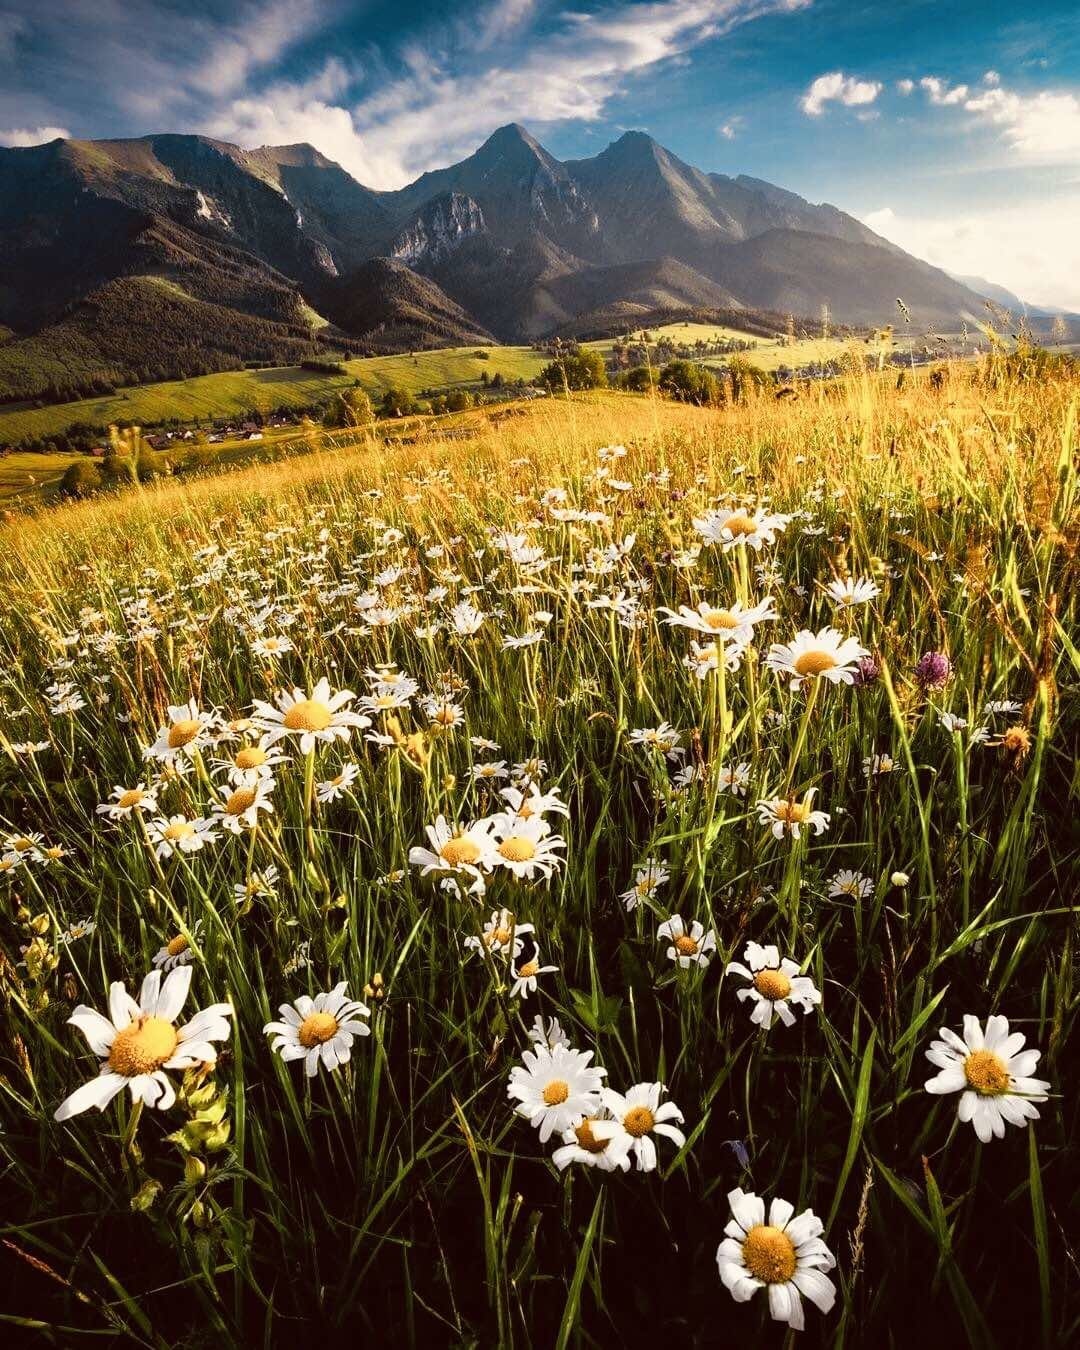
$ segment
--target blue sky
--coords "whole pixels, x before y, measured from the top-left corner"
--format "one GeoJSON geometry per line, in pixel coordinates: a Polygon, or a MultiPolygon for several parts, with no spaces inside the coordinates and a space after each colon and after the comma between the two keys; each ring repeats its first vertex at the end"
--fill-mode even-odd
{"type": "Polygon", "coordinates": [[[1075,0],[1047,0],[1027,7],[971,0],[844,3],[840,0],[488,0],[482,4],[434,5],[336,0],[0,0],[0,144],[30,144],[62,133],[87,138],[172,130],[202,131],[249,146],[308,140],[372,187],[392,187],[474,149],[497,125],[520,120],[562,159],[593,154],[628,127],[646,130],[684,159],[706,170],[753,175],[843,207],[908,249],[956,272],[982,274],[1036,302],[1080,308],[1080,11],[1075,0]]]}

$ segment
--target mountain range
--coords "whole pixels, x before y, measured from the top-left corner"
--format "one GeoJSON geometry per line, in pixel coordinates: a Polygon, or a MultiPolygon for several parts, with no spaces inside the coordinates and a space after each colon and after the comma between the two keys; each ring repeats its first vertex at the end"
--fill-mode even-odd
{"type": "Polygon", "coordinates": [[[237,362],[290,362],[333,350],[384,351],[499,341],[527,341],[677,309],[748,309],[817,316],[826,304],[834,321],[865,326],[891,322],[901,296],[917,322],[949,329],[982,310],[982,293],[906,253],[846,213],[748,176],[730,177],[696,170],[641,132],[628,132],[593,158],[560,162],[516,123],[497,130],[469,157],[394,191],[370,190],[308,144],[246,150],[201,136],[168,134],[125,140],[58,140],[32,148],[0,149],[0,326],[12,332],[0,345],[0,398],[36,397],[94,380],[158,378],[224,368],[237,362]]]}

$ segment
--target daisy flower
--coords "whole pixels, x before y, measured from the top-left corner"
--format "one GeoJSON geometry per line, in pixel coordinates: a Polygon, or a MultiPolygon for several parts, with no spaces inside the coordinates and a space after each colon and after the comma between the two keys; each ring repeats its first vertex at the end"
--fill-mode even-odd
{"type": "Polygon", "coordinates": [[[859,660],[869,656],[869,652],[854,638],[844,636],[835,629],[827,627],[816,633],[802,629],[789,644],[772,644],[766,659],[766,666],[784,676],[790,676],[791,688],[798,689],[805,681],[822,678],[832,683],[853,684],[859,660]]]}
{"type": "Polygon", "coordinates": [[[525,935],[534,933],[534,926],[527,923],[520,924],[516,922],[514,914],[505,907],[492,912],[489,920],[485,923],[482,935],[474,934],[464,939],[463,946],[469,950],[488,951],[495,955],[512,946],[513,950],[512,954],[515,959],[520,955],[523,946],[522,939],[525,935]]]}
{"type": "Polygon", "coordinates": [[[1041,1054],[1039,1050],[1022,1050],[1026,1037],[1020,1032],[1009,1033],[1009,1020],[1001,1015],[990,1016],[984,1030],[975,1015],[964,1015],[962,1038],[948,1028],[941,1028],[939,1040],[933,1041],[925,1057],[941,1071],[925,1084],[926,1091],[935,1094],[961,1093],[957,1114],[961,1122],[971,1122],[980,1141],[986,1144],[993,1137],[1004,1137],[1006,1122],[1023,1128],[1029,1119],[1038,1119],[1040,1114],[1033,1103],[1046,1101],[1050,1082],[1031,1077],[1041,1054]]]}
{"type": "Polygon", "coordinates": [[[222,800],[213,804],[212,811],[215,822],[234,834],[239,834],[245,829],[251,829],[257,827],[259,811],[272,813],[274,808],[269,796],[275,785],[274,780],[263,778],[242,786],[220,789],[222,800]]]}
{"type": "Polygon", "coordinates": [[[114,786],[108,801],[97,805],[95,813],[106,815],[114,821],[129,817],[135,810],[152,812],[157,810],[158,806],[155,788],[149,788],[141,781],[133,788],[125,788],[119,785],[114,786]]]}
{"type": "Polygon", "coordinates": [[[279,869],[272,862],[261,870],[252,873],[249,881],[236,883],[233,888],[234,899],[238,903],[243,903],[255,897],[272,898],[276,895],[276,887],[279,876],[279,869]]]}
{"type": "Polygon", "coordinates": [[[291,639],[283,635],[272,635],[264,637],[258,637],[251,643],[251,650],[254,656],[270,659],[274,659],[294,649],[291,639]]]}
{"type": "Polygon", "coordinates": [[[210,741],[217,715],[200,713],[196,700],[192,700],[182,705],[170,705],[168,709],[168,722],[160,728],[155,742],[145,750],[147,758],[155,758],[168,763],[182,755],[190,757],[210,741]]]}
{"type": "Polygon", "coordinates": [[[812,809],[812,800],[817,788],[809,788],[801,802],[792,798],[776,798],[759,801],[757,807],[759,822],[770,826],[771,833],[778,839],[783,839],[786,833],[797,840],[805,829],[819,836],[827,830],[831,818],[829,813],[812,809]]]}
{"type": "Polygon", "coordinates": [[[538,871],[546,881],[562,865],[563,860],[555,850],[565,848],[565,840],[559,835],[551,833],[549,825],[537,816],[526,818],[503,814],[494,820],[494,849],[491,859],[493,864],[509,870],[516,878],[531,880],[538,871]]]}
{"type": "Polygon", "coordinates": [[[665,1087],[660,1083],[643,1082],[633,1086],[624,1095],[605,1087],[601,1093],[601,1100],[630,1140],[629,1151],[635,1157],[638,1171],[654,1171],[657,1165],[656,1147],[652,1135],[666,1136],[679,1149],[686,1143],[685,1135],[672,1122],[683,1123],[683,1114],[673,1102],[659,1102],[665,1087]]]}
{"type": "Polygon", "coordinates": [[[334,693],[324,676],[309,694],[295,686],[291,692],[284,690],[275,695],[277,707],[257,699],[253,703],[254,719],[265,735],[264,743],[267,747],[286,737],[297,737],[301,753],[310,753],[319,742],[328,743],[337,740],[348,741],[353,728],[364,729],[371,726],[371,719],[346,707],[356,697],[349,689],[334,693]]]}
{"type": "Polygon", "coordinates": [[[475,781],[489,781],[506,779],[510,775],[506,760],[498,761],[489,761],[477,764],[472,767],[472,776],[475,781]]]}
{"type": "Polygon", "coordinates": [[[98,1076],[72,1093],[55,1112],[56,1121],[64,1121],[94,1106],[102,1110],[127,1086],[134,1102],[142,1101],[149,1106],[167,1110],[175,1100],[175,1089],[164,1070],[185,1070],[198,1064],[216,1062],[217,1052],[212,1042],[228,1039],[233,1008],[221,1002],[199,1012],[180,1029],[174,1025],[188,994],[193,973],[190,966],[181,966],[162,979],[161,970],[150,971],[142,982],[138,1003],[127,992],[123,981],[110,984],[108,1018],[81,1004],[67,1021],[83,1033],[92,1051],[103,1061],[98,1076]]]}
{"type": "Polygon", "coordinates": [[[829,898],[839,898],[844,897],[856,900],[868,899],[874,893],[874,883],[861,872],[841,868],[829,881],[827,894],[829,898]]]}
{"type": "Polygon", "coordinates": [[[750,940],[744,951],[745,966],[737,962],[730,962],[725,970],[741,976],[750,982],[750,987],[737,990],[739,1001],[750,999],[754,1004],[750,1017],[751,1022],[767,1031],[771,1027],[774,1012],[787,1027],[793,1025],[796,1019],[789,1005],[796,1004],[806,1014],[821,1001],[821,995],[809,977],[801,975],[798,964],[787,958],[781,959],[776,945],[762,946],[750,940]]]}
{"type": "Polygon", "coordinates": [[[680,915],[676,914],[660,925],[657,931],[657,938],[668,938],[671,943],[666,952],[667,957],[685,970],[693,964],[706,968],[716,947],[715,935],[711,930],[706,933],[701,922],[692,921],[688,932],[680,915]]]}
{"type": "Polygon", "coordinates": [[[586,1116],[577,1126],[562,1132],[563,1144],[552,1154],[552,1161],[560,1172],[574,1163],[594,1167],[606,1172],[618,1170],[628,1171],[630,1167],[629,1152],[634,1140],[619,1123],[606,1115],[586,1116]]]}
{"type": "Polygon", "coordinates": [[[722,766],[719,771],[718,778],[718,786],[721,791],[725,791],[737,796],[745,796],[749,785],[751,774],[751,765],[745,761],[732,766],[722,766]]]}
{"type": "Polygon", "coordinates": [[[271,1048],[286,1062],[303,1059],[306,1077],[314,1077],[321,1066],[331,1072],[349,1061],[354,1037],[370,1035],[370,1028],[364,1018],[370,1017],[370,1010],[362,1003],[349,999],[345,993],[347,982],[342,981],[329,992],[320,992],[314,998],[303,994],[292,1004],[287,1003],[280,1006],[281,1021],[267,1023],[263,1028],[264,1034],[272,1037],[271,1048]]]}
{"type": "Polygon", "coordinates": [[[540,965],[539,951],[535,951],[533,955],[527,962],[512,966],[511,972],[515,980],[510,991],[510,998],[520,997],[526,999],[538,990],[538,979],[540,975],[557,972],[559,967],[550,965],[544,966],[540,965]]]}
{"type": "Polygon", "coordinates": [[[681,604],[678,612],[662,607],[657,611],[668,625],[680,626],[708,636],[720,643],[731,642],[746,644],[753,640],[755,624],[776,618],[773,597],[768,597],[754,607],[746,608],[737,600],[730,608],[716,608],[702,600],[695,610],[681,604]]]}
{"type": "Polygon", "coordinates": [[[557,1018],[553,1017],[546,1021],[541,1014],[536,1014],[532,1025],[528,1030],[529,1040],[535,1044],[545,1046],[549,1049],[554,1049],[556,1045],[570,1046],[569,1038],[557,1018]]]}
{"type": "Polygon", "coordinates": [[[867,578],[853,579],[849,578],[845,580],[834,580],[826,586],[826,593],[840,608],[849,608],[870,602],[880,594],[880,588],[871,580],[867,578]]]}
{"type": "Polygon", "coordinates": [[[619,895],[619,899],[623,902],[628,912],[632,911],[645,901],[653,899],[659,887],[670,878],[670,872],[658,858],[650,856],[636,872],[634,883],[630,888],[619,895]]]}
{"type": "Polygon", "coordinates": [[[835,1259],[821,1238],[823,1224],[809,1208],[795,1218],[793,1205],[776,1197],[771,1203],[766,1223],[764,1200],[737,1187],[727,1194],[732,1216],[725,1228],[725,1236],[716,1253],[720,1278],[737,1303],[748,1301],[759,1288],[767,1287],[770,1313],[774,1320],[787,1322],[794,1331],[805,1327],[801,1297],[806,1297],[826,1314],[834,1304],[836,1291],[832,1281],[821,1272],[835,1268],[835,1259]]]}
{"type": "Polygon", "coordinates": [[[264,778],[272,778],[278,766],[286,762],[286,757],[278,748],[269,748],[261,744],[253,744],[240,747],[232,758],[213,761],[215,767],[223,769],[229,782],[236,786],[248,786],[264,778]]]}
{"type": "Polygon", "coordinates": [[[894,772],[897,766],[893,758],[887,753],[876,753],[871,756],[865,756],[862,760],[862,774],[868,779],[894,772]]]}
{"type": "Polygon", "coordinates": [[[191,928],[190,936],[182,933],[176,935],[160,948],[153,959],[153,965],[168,972],[178,966],[186,965],[194,961],[194,952],[190,944],[190,938],[198,939],[202,928],[202,921],[198,920],[191,928]]]}
{"type": "Polygon", "coordinates": [[[593,1051],[578,1051],[560,1043],[553,1047],[538,1045],[522,1054],[522,1064],[511,1068],[507,1090],[507,1095],[518,1103],[513,1109],[539,1131],[540,1143],[546,1143],[554,1131],[562,1134],[580,1124],[585,1118],[599,1115],[601,1104],[601,1089],[606,1070],[592,1065],[593,1051]]]}
{"type": "Polygon", "coordinates": [[[751,515],[745,510],[726,510],[710,511],[703,517],[693,519],[693,526],[706,542],[720,545],[725,552],[739,545],[747,545],[758,551],[765,545],[774,544],[776,535],[784,530],[790,522],[790,516],[767,513],[762,507],[751,515]]]}
{"type": "Polygon", "coordinates": [[[691,639],[691,653],[683,659],[683,663],[688,669],[692,669],[699,680],[704,681],[709,675],[723,666],[729,673],[738,670],[746,650],[746,644],[734,641],[727,643],[718,639],[702,645],[691,639]]]}
{"type": "Polygon", "coordinates": [[[654,728],[637,728],[630,731],[630,743],[650,749],[654,749],[665,755],[670,759],[679,759],[681,752],[680,745],[682,733],[665,721],[654,728]]]}
{"type": "Polygon", "coordinates": [[[536,782],[529,782],[527,792],[516,786],[508,786],[500,790],[500,796],[509,803],[511,810],[502,814],[508,817],[518,817],[522,819],[541,818],[548,813],[554,813],[569,817],[569,807],[561,798],[557,787],[544,792],[536,782]]]}
{"type": "Polygon", "coordinates": [[[431,847],[412,846],[407,859],[411,865],[420,867],[422,877],[436,870],[461,871],[482,882],[479,869],[492,866],[493,841],[492,836],[493,822],[486,819],[464,826],[454,828],[441,813],[433,825],[424,827],[431,847]]]}
{"type": "Polygon", "coordinates": [[[346,792],[350,789],[359,773],[359,767],[356,763],[350,762],[343,766],[341,770],[334,778],[318,783],[316,787],[316,796],[319,802],[326,803],[336,801],[346,792]]]}
{"type": "Polygon", "coordinates": [[[189,819],[181,813],[168,818],[161,817],[149,822],[146,827],[148,840],[154,847],[155,854],[160,859],[171,858],[176,852],[191,853],[199,851],[208,843],[216,842],[221,836],[213,829],[213,822],[208,819],[198,817],[189,819]]]}
{"type": "Polygon", "coordinates": [[[71,922],[63,933],[59,934],[57,940],[60,945],[66,946],[85,937],[91,936],[96,928],[96,922],[90,918],[71,922]]]}

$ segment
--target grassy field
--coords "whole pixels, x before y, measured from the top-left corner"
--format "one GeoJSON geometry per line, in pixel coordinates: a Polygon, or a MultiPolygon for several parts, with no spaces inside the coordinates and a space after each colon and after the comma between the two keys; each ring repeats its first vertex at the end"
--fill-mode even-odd
{"type": "Polygon", "coordinates": [[[53,435],[77,421],[99,426],[122,420],[148,426],[170,419],[190,420],[232,416],[251,410],[266,412],[279,407],[306,407],[359,380],[375,399],[393,385],[411,392],[477,383],[485,371],[491,377],[500,372],[505,380],[530,379],[541,369],[543,359],[526,347],[451,349],[345,361],[348,376],[336,376],[290,367],[230,372],[125,389],[111,396],[40,408],[0,408],[0,442],[16,442],[23,438],[53,435]],[[473,354],[479,349],[490,352],[486,361],[473,354]]]}
{"type": "Polygon", "coordinates": [[[718,410],[615,395],[546,401],[414,430],[395,447],[330,440],[303,457],[58,508],[4,528],[0,567],[0,915],[2,1247],[0,1317],[20,1343],[174,1346],[380,1343],[397,1347],[744,1346],[802,1323],[806,1346],[1067,1346],[1080,1336],[1074,1213],[1080,1181],[1077,942],[1077,420],[1080,380],[956,364],[941,384],[857,376],[718,410]]]}
{"type": "MultiPolygon", "coordinates": [[[[503,347],[450,349],[345,361],[348,376],[333,376],[292,366],[231,372],[129,388],[109,396],[38,408],[0,406],[0,443],[56,435],[75,423],[104,426],[119,421],[151,426],[172,419],[187,421],[229,417],[247,412],[310,406],[358,379],[375,400],[393,385],[411,392],[477,384],[485,371],[491,377],[500,372],[505,381],[532,380],[546,361],[529,347],[503,347]],[[476,350],[487,350],[488,359],[477,358],[476,350]]],[[[865,344],[807,339],[784,345],[731,329],[702,324],[674,324],[649,330],[654,340],[668,335],[675,342],[744,338],[756,344],[742,356],[764,370],[841,357],[850,350],[865,355],[865,344]]],[[[608,355],[615,339],[585,344],[608,355]]],[[[704,358],[704,364],[723,365],[726,357],[704,358]]],[[[10,467],[16,478],[24,471],[21,461],[10,467]]]]}

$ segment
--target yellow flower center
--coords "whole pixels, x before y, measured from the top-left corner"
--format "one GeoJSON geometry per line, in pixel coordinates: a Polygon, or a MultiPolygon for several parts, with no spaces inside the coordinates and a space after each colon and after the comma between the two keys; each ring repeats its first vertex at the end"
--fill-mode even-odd
{"type": "Polygon", "coordinates": [[[256,801],[257,793],[255,789],[248,787],[243,787],[236,790],[230,795],[225,804],[225,813],[231,816],[239,816],[249,809],[256,801]]]}
{"type": "Polygon", "coordinates": [[[34,848],[34,841],[25,837],[21,837],[14,840],[12,846],[16,852],[21,853],[28,851],[34,848]]]}
{"type": "Polygon", "coordinates": [[[774,1001],[786,998],[791,993],[791,980],[786,974],[777,969],[768,969],[757,972],[753,979],[754,988],[768,1000],[774,1001]]]}
{"type": "Polygon", "coordinates": [[[641,1138],[652,1130],[655,1124],[655,1119],[651,1110],[643,1106],[639,1106],[631,1109],[623,1119],[623,1126],[627,1133],[634,1138],[641,1138]]]}
{"type": "Polygon", "coordinates": [[[779,820],[788,824],[801,823],[808,819],[811,809],[809,803],[789,800],[776,803],[774,810],[775,816],[779,820]]]}
{"type": "Polygon", "coordinates": [[[500,927],[495,929],[489,934],[487,939],[489,946],[501,946],[505,945],[510,941],[511,935],[511,930],[507,927],[500,927]]]}
{"type": "Polygon", "coordinates": [[[457,720],[457,715],[453,708],[447,707],[441,707],[436,713],[433,720],[437,723],[444,726],[452,726],[457,720]]]}
{"type": "Polygon", "coordinates": [[[62,847],[58,846],[51,846],[44,850],[46,857],[51,860],[55,860],[65,855],[62,847]]]}
{"type": "Polygon", "coordinates": [[[731,611],[710,609],[705,612],[703,616],[706,626],[715,631],[736,629],[739,624],[739,620],[731,611]]]}
{"type": "Polygon", "coordinates": [[[794,668],[800,676],[809,677],[816,677],[838,666],[838,662],[833,654],[821,649],[811,649],[801,654],[794,662],[794,668]]]}
{"type": "Polygon", "coordinates": [[[605,1139],[601,1140],[596,1138],[591,1129],[591,1125],[596,1118],[586,1118],[574,1129],[578,1144],[583,1150],[592,1154],[598,1154],[604,1151],[609,1141],[605,1139]]]}
{"type": "Polygon", "coordinates": [[[301,700],[290,706],[283,719],[283,724],[288,730],[311,732],[323,731],[329,726],[332,719],[332,713],[324,703],[314,700],[301,700]]]}
{"type": "Polygon", "coordinates": [[[184,838],[188,838],[195,833],[195,827],[188,822],[184,821],[171,823],[164,831],[164,838],[171,841],[177,841],[184,838]]]}
{"type": "Polygon", "coordinates": [[[122,793],[117,802],[118,806],[123,809],[130,809],[140,804],[146,795],[144,791],[140,789],[131,789],[122,793]]]}
{"type": "Polygon", "coordinates": [[[524,965],[519,967],[517,973],[518,978],[531,978],[537,975],[539,968],[536,960],[528,962],[524,965]]]}
{"type": "Polygon", "coordinates": [[[185,746],[195,739],[201,729],[201,722],[197,719],[182,719],[172,724],[168,732],[167,741],[169,748],[176,749],[185,746]]]}
{"type": "Polygon", "coordinates": [[[334,1016],[325,1012],[312,1012],[304,1019],[298,1030],[298,1038],[301,1045],[307,1049],[313,1048],[330,1040],[338,1032],[338,1022],[334,1016]]]}
{"type": "Polygon", "coordinates": [[[235,758],[235,766],[242,770],[248,770],[260,767],[268,761],[268,754],[263,748],[256,746],[251,746],[240,749],[235,758]]]}
{"type": "Polygon", "coordinates": [[[169,941],[166,948],[167,953],[170,957],[174,957],[178,956],[187,950],[189,946],[188,939],[182,935],[178,935],[169,941]]]}
{"type": "Polygon", "coordinates": [[[987,1050],[978,1050],[968,1055],[964,1063],[965,1076],[969,1085],[981,1095],[988,1096],[1000,1095],[1008,1091],[1010,1082],[1009,1072],[1003,1060],[994,1052],[987,1050]]]}
{"type": "Polygon", "coordinates": [[[457,834],[445,842],[440,849],[440,857],[451,867],[475,864],[481,855],[481,848],[465,834],[457,834]]]}
{"type": "Polygon", "coordinates": [[[527,838],[520,836],[513,836],[502,841],[498,847],[499,854],[508,861],[515,862],[522,862],[535,858],[537,850],[534,843],[527,838]]]}
{"type": "Polygon", "coordinates": [[[674,945],[676,949],[681,955],[688,956],[696,954],[698,950],[698,942],[687,934],[682,934],[674,940],[674,945]]]}
{"type": "Polygon", "coordinates": [[[567,1101],[569,1094],[569,1084],[563,1080],[552,1080],[544,1087],[542,1095],[545,1103],[549,1106],[559,1105],[567,1101]]]}
{"type": "Polygon", "coordinates": [[[126,1077],[133,1077],[154,1072],[172,1057],[178,1044],[178,1035],[172,1023],[156,1016],[143,1015],[118,1032],[110,1048],[108,1059],[109,1069],[126,1077]]]}
{"type": "Polygon", "coordinates": [[[747,1235],[743,1247],[743,1260],[753,1276],[767,1283],[783,1283],[792,1278],[797,1265],[794,1244],[784,1231],[769,1225],[758,1225],[751,1229],[747,1235]]]}
{"type": "Polygon", "coordinates": [[[731,516],[725,523],[724,528],[734,536],[748,536],[756,533],[758,527],[753,520],[743,513],[731,516]]]}

